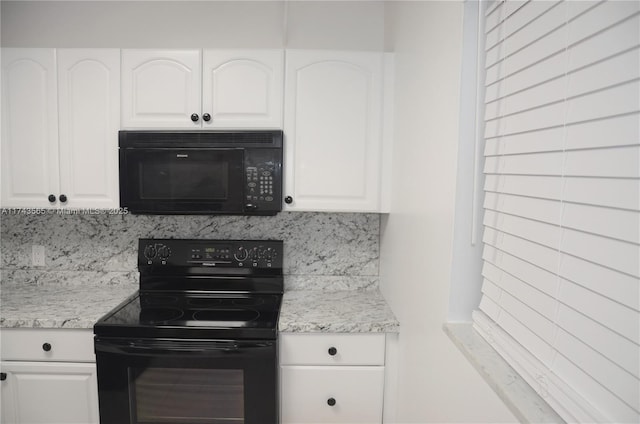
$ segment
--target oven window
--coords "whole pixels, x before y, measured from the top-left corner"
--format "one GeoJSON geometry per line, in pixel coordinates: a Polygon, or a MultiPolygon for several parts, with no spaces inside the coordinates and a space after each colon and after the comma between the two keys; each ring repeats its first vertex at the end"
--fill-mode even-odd
{"type": "Polygon", "coordinates": [[[189,423],[216,424],[228,423],[239,424],[244,423],[244,370],[165,368],[130,368],[130,394],[136,398],[131,401],[134,416],[132,422],[143,424],[152,423],[166,423],[185,424],[189,423]]]}
{"type": "Polygon", "coordinates": [[[165,160],[150,161],[141,163],[139,168],[140,198],[147,200],[155,199],[162,200],[166,199],[179,200],[224,200],[228,199],[229,177],[229,169],[228,162],[215,162],[183,160],[179,160],[165,158],[165,160]]]}

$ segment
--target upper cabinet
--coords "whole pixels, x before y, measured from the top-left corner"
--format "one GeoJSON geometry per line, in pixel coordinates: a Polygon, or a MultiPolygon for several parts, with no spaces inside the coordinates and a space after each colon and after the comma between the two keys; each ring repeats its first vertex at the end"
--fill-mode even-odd
{"type": "Polygon", "coordinates": [[[286,209],[294,210],[366,212],[379,212],[383,210],[381,186],[383,168],[383,129],[384,57],[383,53],[369,52],[306,50],[288,50],[286,59],[285,108],[285,197],[286,209]]]}
{"type": "Polygon", "coordinates": [[[211,127],[260,128],[282,128],[284,68],[284,54],[282,50],[257,50],[253,51],[235,50],[203,50],[203,113],[211,113],[211,127]]]}
{"type": "Polygon", "coordinates": [[[48,195],[59,194],[58,129],[57,106],[57,85],[55,49],[10,49],[2,48],[2,141],[1,145],[2,165],[2,186],[1,199],[3,207],[14,206],[49,206],[48,195]]]}
{"type": "Polygon", "coordinates": [[[2,48],[2,182],[1,207],[63,207],[109,208],[118,206],[117,151],[117,132],[119,128],[119,114],[120,58],[118,49],[38,49],[2,48]]]}
{"type": "Polygon", "coordinates": [[[283,64],[283,52],[279,50],[144,50],[122,50],[122,123],[125,128],[282,128],[283,64]]]}

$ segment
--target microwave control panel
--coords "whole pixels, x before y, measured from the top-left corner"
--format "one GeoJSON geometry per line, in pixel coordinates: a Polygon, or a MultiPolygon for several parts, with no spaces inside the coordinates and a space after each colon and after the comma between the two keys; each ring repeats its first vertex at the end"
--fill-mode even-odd
{"type": "Polygon", "coordinates": [[[247,203],[256,202],[272,202],[275,200],[274,195],[274,171],[273,167],[264,166],[262,167],[246,167],[246,178],[247,184],[246,199],[247,203]]]}
{"type": "Polygon", "coordinates": [[[282,153],[274,149],[252,149],[248,155],[245,150],[245,191],[244,196],[245,210],[257,212],[281,211],[282,171],[281,167],[282,159],[277,155],[282,153]]]}

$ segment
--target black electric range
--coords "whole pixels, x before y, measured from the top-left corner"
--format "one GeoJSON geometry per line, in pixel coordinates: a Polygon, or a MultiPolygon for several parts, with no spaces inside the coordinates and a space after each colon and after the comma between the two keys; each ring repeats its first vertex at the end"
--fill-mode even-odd
{"type": "Polygon", "coordinates": [[[252,424],[276,423],[278,419],[277,406],[277,326],[283,291],[283,245],[282,241],[226,240],[140,239],[138,253],[139,291],[103,317],[94,326],[101,424],[224,422],[252,424]]]}

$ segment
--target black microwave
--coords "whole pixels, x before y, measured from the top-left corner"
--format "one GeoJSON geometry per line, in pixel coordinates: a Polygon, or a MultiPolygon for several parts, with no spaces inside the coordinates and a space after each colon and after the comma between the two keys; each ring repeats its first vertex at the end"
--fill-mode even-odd
{"type": "Polygon", "coordinates": [[[123,131],[119,131],[120,206],[133,213],[144,214],[217,214],[274,215],[282,209],[282,180],[283,134],[281,130],[229,131],[123,131]]]}

